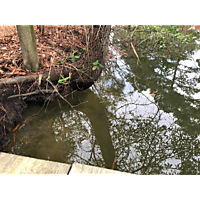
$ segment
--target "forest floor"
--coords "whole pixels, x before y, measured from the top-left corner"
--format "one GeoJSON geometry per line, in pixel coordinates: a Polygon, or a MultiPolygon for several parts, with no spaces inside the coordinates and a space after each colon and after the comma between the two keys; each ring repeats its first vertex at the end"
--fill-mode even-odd
{"type": "Polygon", "coordinates": [[[18,76],[40,74],[51,67],[58,68],[62,67],[60,65],[55,63],[60,63],[60,61],[66,61],[72,63],[70,55],[72,54],[73,50],[81,51],[86,45],[85,40],[85,36],[82,28],[77,28],[77,26],[45,26],[44,33],[43,37],[36,25],[34,28],[39,59],[39,69],[37,73],[34,73],[29,70],[25,69],[23,61],[21,49],[16,27],[10,27],[10,30],[8,29],[9,32],[3,31],[8,34],[1,33],[4,27],[0,26],[0,79],[5,79],[18,76]],[[51,63],[52,59],[54,59],[54,63],[51,63]]]}

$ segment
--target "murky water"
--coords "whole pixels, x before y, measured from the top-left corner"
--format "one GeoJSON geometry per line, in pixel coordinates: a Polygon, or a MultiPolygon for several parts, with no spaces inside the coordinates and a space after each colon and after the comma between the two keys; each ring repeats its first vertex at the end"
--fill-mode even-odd
{"type": "MultiPolygon", "coordinates": [[[[80,163],[103,167],[112,168],[113,162],[115,157],[115,169],[132,173],[145,174],[200,174],[200,148],[199,133],[200,117],[199,113],[200,103],[199,64],[200,52],[198,43],[196,41],[191,44],[180,46],[178,51],[171,52],[169,51],[152,49],[148,51],[149,46],[140,46],[136,49],[141,62],[137,67],[137,59],[130,46],[126,46],[126,44],[121,42],[116,43],[124,53],[123,57],[114,50],[115,60],[107,62],[106,69],[99,80],[89,89],[82,92],[76,92],[68,98],[71,104],[77,106],[72,108],[65,102],[60,99],[60,104],[56,101],[49,104],[45,113],[45,107],[41,112],[38,117],[33,119],[16,133],[12,139],[12,143],[6,151],[16,154],[55,161],[66,163],[80,162],[80,163]]],[[[29,104],[23,115],[24,119],[39,111],[43,103],[41,105],[29,104]]],[[[120,40],[115,34],[113,38],[120,40]]],[[[152,43],[153,47],[158,44],[152,43]]],[[[144,43],[142,38],[140,42],[144,43]]]]}

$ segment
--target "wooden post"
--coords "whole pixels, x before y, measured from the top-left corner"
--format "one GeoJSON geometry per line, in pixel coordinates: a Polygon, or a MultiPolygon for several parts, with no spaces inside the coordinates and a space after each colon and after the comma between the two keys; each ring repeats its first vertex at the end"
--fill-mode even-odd
{"type": "Polygon", "coordinates": [[[39,67],[39,61],[37,48],[34,31],[33,25],[17,25],[17,28],[19,39],[22,52],[23,59],[25,67],[33,72],[37,72],[39,67]]]}

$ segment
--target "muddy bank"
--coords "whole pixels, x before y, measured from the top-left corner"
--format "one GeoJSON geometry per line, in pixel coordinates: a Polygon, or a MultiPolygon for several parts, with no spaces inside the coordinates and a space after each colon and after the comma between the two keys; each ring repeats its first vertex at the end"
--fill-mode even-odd
{"type": "Polygon", "coordinates": [[[22,116],[21,116],[23,109],[27,108],[26,107],[26,103],[22,100],[17,99],[6,99],[6,96],[12,94],[12,89],[10,88],[5,88],[3,92],[3,96],[1,92],[0,114],[1,118],[0,133],[0,150],[2,150],[10,141],[10,133],[15,124],[19,123],[22,119],[22,116]],[[3,97],[5,97],[4,101],[3,98],[3,97]]]}
{"type": "MultiPolygon", "coordinates": [[[[26,107],[26,102],[31,101],[37,102],[40,101],[44,102],[43,106],[47,106],[49,102],[59,98],[65,99],[67,104],[67,95],[76,90],[80,91],[88,88],[96,81],[101,74],[104,65],[108,42],[108,38],[110,31],[110,26],[89,26],[85,27],[80,26],[79,28],[69,30],[65,32],[65,36],[68,40],[49,41],[47,32],[45,32],[45,26],[42,38],[36,35],[36,41],[41,43],[37,43],[40,62],[40,70],[36,73],[32,73],[24,68],[22,60],[22,56],[20,49],[16,50],[16,45],[19,45],[16,40],[15,49],[8,51],[8,42],[6,43],[1,41],[0,47],[7,50],[3,55],[9,55],[10,51],[15,51],[16,58],[10,57],[0,59],[1,80],[0,81],[0,151],[10,142],[10,135],[12,131],[16,131],[19,127],[23,125],[21,114],[26,107]],[[43,48],[45,42],[50,45],[43,48]],[[77,56],[75,61],[71,58],[77,56]],[[97,62],[97,65],[92,64],[97,62]]],[[[35,32],[39,34],[36,26],[35,32]]]]}

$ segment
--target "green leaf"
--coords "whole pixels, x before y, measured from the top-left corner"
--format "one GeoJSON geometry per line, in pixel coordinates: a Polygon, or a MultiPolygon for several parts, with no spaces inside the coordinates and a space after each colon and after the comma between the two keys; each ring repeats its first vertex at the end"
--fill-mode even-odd
{"type": "Polygon", "coordinates": [[[75,56],[75,58],[80,58],[80,56],[75,56]]]}
{"type": "Polygon", "coordinates": [[[58,83],[67,84],[69,84],[64,82],[70,78],[68,77],[65,78],[61,75],[60,75],[63,79],[58,80],[58,83]]]}
{"type": "Polygon", "coordinates": [[[99,70],[99,66],[95,65],[93,68],[94,70],[97,69],[99,70]]]}
{"type": "Polygon", "coordinates": [[[64,79],[65,81],[69,79],[71,77],[67,77],[64,79]]]}
{"type": "Polygon", "coordinates": [[[47,82],[50,78],[50,75],[46,80],[47,82]]]}
{"type": "Polygon", "coordinates": [[[77,51],[78,50],[73,50],[73,54],[75,54],[77,51]]]}
{"type": "Polygon", "coordinates": [[[92,64],[94,65],[98,65],[99,64],[98,59],[97,61],[92,64]]]}
{"type": "Polygon", "coordinates": [[[104,66],[100,64],[98,65],[101,66],[103,69],[104,67],[104,66]]]}
{"type": "Polygon", "coordinates": [[[75,58],[74,55],[70,55],[72,59],[73,62],[75,62],[75,58]]]}
{"type": "Polygon", "coordinates": [[[65,60],[60,62],[62,63],[60,64],[63,64],[67,61],[65,60]]]}
{"type": "Polygon", "coordinates": [[[52,43],[52,47],[53,46],[56,44],[52,43]]]}

